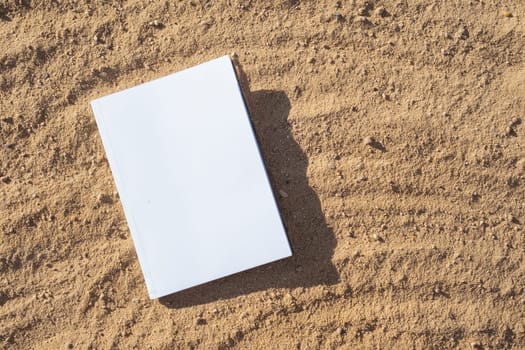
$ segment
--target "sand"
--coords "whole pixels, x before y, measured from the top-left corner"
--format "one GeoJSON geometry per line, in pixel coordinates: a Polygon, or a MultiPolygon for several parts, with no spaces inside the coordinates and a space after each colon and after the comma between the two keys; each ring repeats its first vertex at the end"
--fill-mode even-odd
{"type": "Polygon", "coordinates": [[[0,277],[0,347],[6,349],[386,349],[525,349],[525,150],[525,114],[525,3],[521,1],[401,1],[240,1],[53,1],[5,0],[0,3],[0,277]],[[91,99],[126,88],[235,51],[249,81],[251,116],[294,252],[294,257],[150,302],[90,106],[91,99]]]}

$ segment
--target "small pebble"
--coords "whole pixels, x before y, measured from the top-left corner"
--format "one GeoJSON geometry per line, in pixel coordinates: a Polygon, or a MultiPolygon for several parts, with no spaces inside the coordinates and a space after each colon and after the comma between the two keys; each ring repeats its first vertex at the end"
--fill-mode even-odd
{"type": "Polygon", "coordinates": [[[389,14],[388,13],[384,7],[382,6],[378,7],[375,11],[376,16],[385,17],[389,14]]]}
{"type": "Polygon", "coordinates": [[[519,184],[519,182],[517,178],[510,176],[507,180],[507,184],[510,188],[514,188],[518,186],[519,184]]]}
{"type": "Polygon", "coordinates": [[[513,17],[512,13],[509,11],[506,10],[502,12],[502,14],[503,16],[508,18],[513,17]]]}
{"type": "Polygon", "coordinates": [[[368,136],[363,139],[363,144],[366,145],[371,146],[375,143],[375,139],[373,137],[369,136],[368,136]]]}
{"type": "Polygon", "coordinates": [[[516,217],[511,214],[510,213],[507,217],[507,221],[510,223],[519,224],[520,222],[516,217]]]}
{"type": "Polygon", "coordinates": [[[345,333],[345,329],[341,327],[338,327],[336,330],[336,332],[339,336],[343,336],[345,333]]]}
{"type": "Polygon", "coordinates": [[[3,183],[8,184],[11,182],[11,178],[7,176],[3,177],[2,176],[1,180],[3,183]]]}
{"type": "Polygon", "coordinates": [[[154,21],[149,22],[149,25],[156,28],[160,29],[164,28],[164,24],[161,22],[157,20],[152,20],[154,21]]]}
{"type": "Polygon", "coordinates": [[[464,27],[461,27],[455,34],[455,38],[462,40],[466,40],[469,36],[469,34],[468,30],[464,27]]]}
{"type": "Polygon", "coordinates": [[[360,16],[367,16],[368,14],[368,12],[366,8],[359,8],[357,12],[357,15],[360,16]]]}
{"type": "Polygon", "coordinates": [[[288,197],[288,195],[285,191],[281,190],[279,190],[279,195],[280,193],[281,197],[286,198],[288,197]]]}
{"type": "Polygon", "coordinates": [[[359,182],[363,182],[368,180],[367,176],[363,175],[362,175],[358,177],[357,180],[359,182]]]}
{"type": "Polygon", "coordinates": [[[204,318],[200,317],[199,317],[195,320],[195,324],[198,325],[204,325],[206,324],[206,320],[204,318]]]}
{"type": "Polygon", "coordinates": [[[380,242],[384,240],[378,235],[379,234],[374,233],[372,236],[375,241],[379,241],[380,242]]]}
{"type": "Polygon", "coordinates": [[[344,16],[340,13],[338,12],[334,14],[334,18],[337,20],[335,21],[342,22],[344,21],[344,16]]]}
{"type": "Polygon", "coordinates": [[[470,344],[473,349],[480,349],[482,348],[480,343],[478,342],[471,342],[470,344]]]}

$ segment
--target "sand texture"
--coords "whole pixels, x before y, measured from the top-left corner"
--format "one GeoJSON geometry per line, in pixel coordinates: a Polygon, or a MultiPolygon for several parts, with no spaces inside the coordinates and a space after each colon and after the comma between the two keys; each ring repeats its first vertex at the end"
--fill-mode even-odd
{"type": "Polygon", "coordinates": [[[252,1],[246,0],[138,1],[0,0],[0,305],[0,349],[525,349],[525,121],[525,4],[522,0],[368,1],[252,1]],[[248,79],[251,117],[294,252],[294,257],[150,302],[121,206],[88,101],[235,51],[248,79]]]}

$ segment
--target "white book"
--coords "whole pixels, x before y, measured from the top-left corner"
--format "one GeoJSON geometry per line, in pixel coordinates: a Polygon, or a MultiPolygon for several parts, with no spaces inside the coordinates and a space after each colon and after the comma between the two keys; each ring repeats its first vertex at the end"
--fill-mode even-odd
{"type": "Polygon", "coordinates": [[[271,188],[231,60],[225,56],[156,80],[94,100],[91,104],[134,243],[150,297],[156,298],[283,258],[291,256],[291,250],[271,188]]]}

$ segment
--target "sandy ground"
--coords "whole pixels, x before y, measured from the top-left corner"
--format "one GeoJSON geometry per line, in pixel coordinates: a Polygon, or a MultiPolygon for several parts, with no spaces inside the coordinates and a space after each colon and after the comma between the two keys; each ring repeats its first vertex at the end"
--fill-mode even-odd
{"type": "Polygon", "coordinates": [[[525,51],[524,2],[476,0],[416,1],[214,1],[58,1],[0,0],[0,349],[313,349],[362,348],[385,349],[525,349],[525,149],[525,123],[525,51]],[[250,81],[251,116],[293,246],[295,257],[150,302],[89,104],[89,100],[232,52],[236,52],[250,81]]]}

